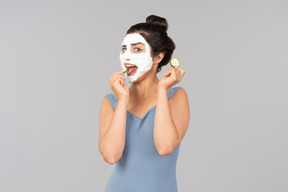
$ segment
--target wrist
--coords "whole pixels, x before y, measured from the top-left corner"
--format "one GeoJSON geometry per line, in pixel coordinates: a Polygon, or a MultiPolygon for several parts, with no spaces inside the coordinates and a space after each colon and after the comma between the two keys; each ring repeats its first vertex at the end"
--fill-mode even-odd
{"type": "Polygon", "coordinates": [[[129,99],[129,97],[123,97],[119,98],[118,104],[119,103],[120,103],[126,106],[127,107],[129,99]]]}
{"type": "Polygon", "coordinates": [[[158,84],[158,90],[162,90],[160,91],[164,90],[162,91],[168,91],[168,88],[164,85],[158,84]]]}

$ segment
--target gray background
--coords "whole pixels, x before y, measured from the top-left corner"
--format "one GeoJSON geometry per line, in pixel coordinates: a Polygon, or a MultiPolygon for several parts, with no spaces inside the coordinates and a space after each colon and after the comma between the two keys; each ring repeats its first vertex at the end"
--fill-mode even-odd
{"type": "MultiPolygon", "coordinates": [[[[98,151],[98,129],[100,105],[104,96],[111,92],[108,79],[111,74],[121,69],[118,55],[127,29],[132,25],[144,21],[148,15],[155,14],[166,18],[169,24],[168,33],[177,45],[174,55],[178,57],[186,73],[179,85],[185,88],[189,96],[191,115],[190,125],[181,145],[177,165],[177,178],[179,192],[256,192],[284,192],[288,191],[288,157],[287,124],[288,93],[287,89],[288,13],[288,2],[284,0],[206,1],[105,1],[79,0],[27,1],[0,0],[0,166],[0,192],[84,192],[100,192],[104,190],[114,166],[105,162],[98,151]]],[[[168,66],[162,69],[160,76],[167,70],[168,66]]]]}

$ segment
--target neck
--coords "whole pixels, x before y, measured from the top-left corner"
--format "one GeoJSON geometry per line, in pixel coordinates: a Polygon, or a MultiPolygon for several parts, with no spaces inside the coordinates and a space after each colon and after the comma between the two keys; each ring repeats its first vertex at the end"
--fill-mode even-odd
{"type": "Polygon", "coordinates": [[[130,89],[130,93],[138,98],[142,98],[150,95],[158,91],[158,86],[159,80],[154,72],[155,71],[151,71],[147,73],[146,72],[145,77],[140,77],[144,79],[140,81],[141,82],[131,84],[130,89]]]}

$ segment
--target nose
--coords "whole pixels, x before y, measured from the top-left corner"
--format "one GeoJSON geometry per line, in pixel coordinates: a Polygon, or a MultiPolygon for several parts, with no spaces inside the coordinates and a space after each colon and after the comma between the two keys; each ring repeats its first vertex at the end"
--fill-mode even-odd
{"type": "Polygon", "coordinates": [[[130,61],[129,56],[130,58],[130,53],[129,55],[128,51],[125,51],[122,55],[123,59],[126,61],[130,61]]]}

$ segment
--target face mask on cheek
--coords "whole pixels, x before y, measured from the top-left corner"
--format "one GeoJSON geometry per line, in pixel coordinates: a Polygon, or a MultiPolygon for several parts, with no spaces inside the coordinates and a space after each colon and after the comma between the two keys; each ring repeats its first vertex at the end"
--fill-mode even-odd
{"type": "Polygon", "coordinates": [[[124,39],[121,46],[126,45],[126,50],[122,55],[122,52],[120,52],[120,60],[122,69],[125,70],[126,68],[125,64],[123,63],[135,65],[137,67],[129,68],[125,74],[126,77],[129,82],[132,83],[137,80],[137,79],[148,71],[151,70],[153,63],[152,57],[150,55],[150,49],[148,44],[144,37],[138,33],[134,33],[130,34],[127,34],[124,39]],[[132,53],[131,50],[131,44],[135,44],[138,43],[143,43],[145,46],[145,52],[143,53],[132,53]]]}

